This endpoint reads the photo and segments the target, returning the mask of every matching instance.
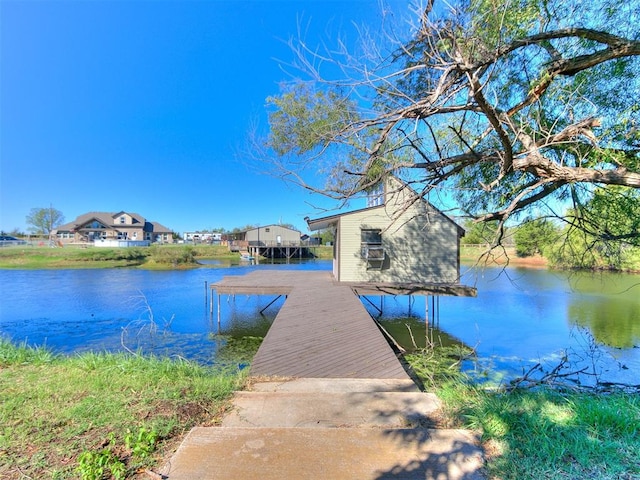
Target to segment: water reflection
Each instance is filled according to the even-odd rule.
[[[600,273],[594,274],[580,273],[568,276],[568,281],[572,288],[574,293],[568,306],[567,314],[571,322],[578,326],[588,328],[597,342],[608,346],[624,349],[640,344],[640,278],[634,276],[608,273],[604,274]]]
[[[595,276],[590,275],[540,270],[510,268],[503,271],[499,269],[484,269],[467,272],[463,283],[477,285],[478,298],[440,297],[439,330],[445,332],[463,344],[474,348],[477,354],[476,358],[465,363],[464,368],[477,379],[498,382],[521,375],[537,363],[552,369],[568,354],[575,369],[587,367],[603,379],[609,381],[638,383],[640,367],[640,277],[636,275],[599,274]],[[424,298],[388,297],[382,303],[385,328],[392,329],[386,322],[398,321],[397,332],[405,338],[399,343],[410,345],[403,330],[407,311],[424,324],[427,306]],[[379,312],[365,302],[371,314],[378,317]],[[379,307],[381,301],[371,296],[370,301]],[[585,384],[594,379],[583,375]]]

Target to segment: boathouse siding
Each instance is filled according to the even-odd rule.
[[[384,200],[381,205],[321,219],[308,221],[311,229],[335,228],[334,277],[341,282],[402,283],[458,283],[460,274],[460,239],[464,234],[464,230],[452,220],[423,199],[410,201],[411,192],[397,179],[390,177],[384,188]]]
[[[244,239],[247,241],[250,246],[299,246],[300,244],[301,233],[299,231],[279,225],[267,225],[248,230],[245,233]]]

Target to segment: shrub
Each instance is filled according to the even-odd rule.
[[[150,251],[150,261],[159,264],[174,265],[172,266],[195,264],[196,263],[196,254],[192,246],[174,247],[151,246]]]

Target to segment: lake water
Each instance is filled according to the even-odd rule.
[[[260,311],[275,297],[246,296],[222,297],[221,337],[218,333],[217,316],[211,316],[207,286],[227,275],[240,275],[256,269],[274,269],[331,270],[331,261],[311,261],[299,264],[281,265],[244,265],[226,266],[214,263],[197,269],[182,271],[150,271],[133,269],[67,270],[0,270],[0,334],[16,342],[26,341],[29,345],[45,345],[54,351],[68,354],[85,351],[111,351],[130,350],[191,359],[204,363],[214,363],[221,358],[229,337],[264,336],[283,301],[279,299],[261,315]],[[537,362],[554,365],[566,354],[592,368],[607,381],[640,384],[640,276],[620,274],[573,274],[543,270],[510,268],[467,270],[463,282],[478,287],[478,298],[440,297],[436,337],[452,337],[476,349],[477,358],[465,364],[465,369],[481,378],[501,379],[520,374]],[[425,301],[423,297],[386,297],[383,303],[383,319],[409,325],[417,338],[424,334]],[[370,312],[377,317],[379,313],[365,301]],[[370,298],[379,307],[379,298]]]

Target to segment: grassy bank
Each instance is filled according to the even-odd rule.
[[[541,478],[554,480],[577,479],[640,479],[640,399],[638,395],[618,393],[599,395],[542,389],[535,391],[493,392],[468,384],[457,368],[458,352],[454,349],[445,349],[440,352],[436,349],[405,356],[428,388],[436,392],[445,404],[442,422],[444,426],[470,428],[480,433],[487,459],[486,470],[490,479],[536,480]]]
[[[29,478],[54,479],[151,478],[193,425],[216,425],[228,407],[231,392],[244,386],[245,377],[237,372],[220,372],[191,363],[117,354],[85,354],[71,357],[55,356],[46,350],[25,348],[2,341],[0,348],[0,477],[8,480]],[[457,360],[462,351],[455,349],[431,350],[405,356],[430,390],[435,391],[444,403],[440,426],[470,428],[480,432],[487,459],[486,471],[490,479],[640,479],[640,399],[637,395],[613,394],[599,396],[546,390],[506,393],[488,392],[468,384],[457,369]]]
[[[488,251],[486,246],[468,245],[461,245],[460,252],[460,258],[462,263],[466,265],[499,266],[516,266],[536,268],[546,268],[548,265],[548,260],[542,256],[538,255],[527,257],[518,257],[514,248],[500,248]]]
[[[138,248],[104,248],[72,246],[57,248],[29,246],[7,247],[0,249],[0,268],[12,269],[103,268],[137,267],[150,268],[186,268],[197,266],[198,259],[228,259],[239,258],[238,254],[231,253],[227,247],[214,245],[155,245],[150,247]]]
[[[154,245],[150,247],[138,248],[104,248],[73,246],[58,248],[31,246],[5,247],[0,249],[0,269],[52,269],[75,268],[110,268],[137,267],[151,269],[197,268],[199,260],[216,259],[233,261],[239,259],[239,254],[230,252],[228,247],[219,245],[175,245]],[[321,246],[313,249],[318,259],[332,259],[332,247]]]
[[[570,263],[556,259],[550,259],[539,254],[523,257],[518,256],[514,247],[497,248],[490,250],[485,246],[462,244],[460,251],[461,262],[466,265],[490,266],[504,266],[538,268],[548,268],[564,270],[607,271],[619,271],[631,273],[640,273],[640,249],[634,249],[635,255],[629,254],[624,264],[614,268],[601,262],[587,262],[589,255],[582,256],[580,261]]]
[[[193,425],[215,425],[228,405],[228,401],[233,391],[241,387],[245,377],[236,371],[227,372],[217,371],[188,362],[113,354],[85,354],[70,357],[56,356],[45,350],[24,348],[0,340],[0,479],[74,479],[131,478],[147,469],[154,470]]]

